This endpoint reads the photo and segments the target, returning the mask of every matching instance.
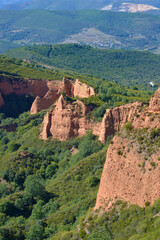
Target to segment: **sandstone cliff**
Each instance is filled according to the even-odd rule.
[[[95,124],[87,120],[85,116],[89,110],[82,102],[78,100],[71,103],[67,103],[64,99],[62,95],[61,96],[58,100],[56,106],[55,104],[55,108],[45,115],[43,123],[43,130],[41,134],[41,138],[45,140],[46,139],[50,136],[54,139],[65,140],[69,139],[73,137],[82,136],[86,133],[87,130],[93,130],[93,133],[98,135],[99,133],[100,127],[100,123]]]
[[[118,107],[113,109],[107,109],[106,113],[103,118],[101,128],[100,137],[99,135],[99,140],[104,143],[106,142],[108,136],[113,135],[114,135],[116,131],[119,131],[121,127],[122,127],[129,121],[133,121],[135,116],[134,115],[138,112],[138,108],[142,106],[142,103],[140,102],[134,102],[136,103],[127,104],[123,106]]]
[[[60,96],[62,92],[66,92],[66,95],[70,97],[74,97],[76,96],[81,98],[88,97],[95,95],[94,89],[93,88],[88,86],[84,83],[81,83],[77,78],[75,84],[71,79],[67,78],[63,78],[63,81],[54,81],[50,82],[47,84],[48,88],[48,90],[45,96],[41,97],[37,96],[37,97],[33,103],[31,109],[31,114],[33,114],[42,110],[42,109],[46,109],[50,107],[51,105],[55,103],[55,102]]]
[[[96,123],[86,120],[86,115],[88,111],[89,111],[81,101],[77,101],[69,104],[68,105],[61,96],[55,108],[55,109],[48,113],[47,114],[44,119],[42,139],[47,139],[48,136],[51,136],[60,140],[65,140],[71,137],[81,136],[85,134],[87,130],[92,130],[95,135],[99,136],[99,140],[103,143],[107,142],[106,141],[108,136],[113,135],[123,126],[129,121],[133,121],[134,117],[134,114],[138,112],[138,108],[142,106],[142,103],[138,102],[133,103],[122,106],[112,109],[108,109],[105,114],[103,118],[102,123]],[[72,110],[78,105],[77,104],[81,105],[82,114],[76,107],[76,112]],[[72,129],[70,134],[66,134],[66,129]],[[50,128],[47,128],[49,124]]]
[[[45,80],[39,80],[23,79],[19,79],[9,76],[11,77],[7,77],[0,75],[0,88],[2,95],[8,95],[14,93],[18,95],[25,94],[30,94],[34,96],[35,97],[39,96],[41,97],[45,95],[48,90],[47,81]]]
[[[136,143],[130,148],[130,140],[115,136],[113,139],[113,144],[110,145],[107,152],[107,156],[103,171],[95,208],[97,210],[100,206],[105,210],[109,210],[114,202],[119,199],[129,202],[133,204],[137,204],[143,207],[147,201],[151,204],[157,199],[160,198],[160,163],[157,158],[160,156],[160,152],[153,154],[149,160],[145,161],[145,171],[143,171],[141,166],[143,166],[144,162],[144,154],[140,154],[136,151],[135,147]],[[156,167],[152,167],[150,163],[154,162]],[[119,153],[120,148],[122,152],[120,156]]]
[[[160,198],[160,147],[155,145],[153,140],[149,140],[151,129],[160,129],[160,90],[159,88],[150,101],[149,107],[143,110],[138,102],[129,111],[128,105],[123,106],[118,109],[108,110],[103,120],[103,129],[100,138],[104,143],[107,136],[116,131],[127,121],[131,121],[133,129],[142,129],[146,128],[146,133],[148,137],[144,138],[144,136],[130,138],[129,134],[125,136],[115,136],[107,151],[107,156],[102,175],[96,203],[95,209],[102,208],[108,210],[113,207],[114,202],[119,199],[129,202],[133,204],[137,204],[141,206],[145,206],[145,202],[153,203],[156,199]],[[144,147],[143,144],[147,144]],[[149,145],[153,144],[153,146]]]
[[[148,111],[159,112],[160,110],[160,87],[155,93],[153,97],[151,98],[149,106]]]
[[[71,97],[77,96],[81,98],[86,97],[88,97],[92,95],[96,95],[93,88],[88,86],[84,83],[82,83],[77,79],[74,83],[71,79],[67,78],[63,78],[63,81],[55,80],[52,81],[42,80],[20,79],[12,77],[13,76],[7,77],[0,75],[0,90],[2,95],[8,95],[14,93],[18,95],[26,94],[31,95],[36,98],[32,105],[30,113],[32,114],[36,113],[51,106],[60,96],[63,91],[66,92],[67,95]],[[4,105],[3,99],[1,95],[0,98],[0,107]]]

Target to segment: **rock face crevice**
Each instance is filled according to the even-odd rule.
[[[4,102],[1,92],[0,93],[0,108],[4,106],[5,103]]]

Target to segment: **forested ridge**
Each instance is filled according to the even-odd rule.
[[[43,64],[77,72],[85,74],[89,74],[89,76],[94,77],[100,78],[104,80],[116,82],[116,83],[130,87],[137,87],[143,89],[152,89],[149,83],[153,82],[155,86],[155,90],[160,80],[160,56],[146,51],[113,50],[100,49],[96,49],[89,46],[82,45],[76,44],[57,44],[55,45],[42,45],[31,47],[25,47],[12,50],[6,52],[7,56],[10,56],[18,58],[24,58],[30,60],[34,63]]]

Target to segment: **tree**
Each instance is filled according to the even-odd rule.
[[[43,238],[43,227],[41,225],[37,224],[35,225],[33,225],[30,229],[26,236],[26,240],[42,240]]]
[[[46,195],[45,187],[44,186],[43,181],[39,176],[33,175],[31,175],[27,177],[24,184],[25,188],[25,191],[32,195],[32,196],[40,198],[44,198]]]

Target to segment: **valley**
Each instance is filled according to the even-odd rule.
[[[41,9],[43,10],[25,10],[21,11],[15,10],[0,10],[0,29],[1,33],[0,40],[0,51],[1,53],[10,48],[14,48],[22,46],[30,45],[49,44],[69,42],[75,42],[83,44],[88,44],[95,47],[101,48],[114,49],[118,48],[122,49],[141,50],[158,51],[160,39],[159,34],[159,15],[155,15],[140,13],[127,13],[96,10],[62,11],[51,11]]]

